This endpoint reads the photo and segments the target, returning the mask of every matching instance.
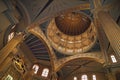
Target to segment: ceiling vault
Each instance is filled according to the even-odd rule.
[[[32,25],[36,24],[40,24],[52,18],[68,12],[83,10],[90,10],[90,5],[89,1],[75,1],[75,2],[72,0],[71,1],[75,4],[71,4],[71,2],[66,0],[67,1],[61,0],[49,0],[48,2],[48,0],[41,2],[44,3],[40,6],[37,5],[39,4],[41,0],[39,1],[34,2],[35,5],[30,4],[29,6],[26,1],[26,3],[25,4],[23,0],[21,0],[21,4],[25,6],[27,11],[28,11],[29,14],[28,14],[31,18],[31,22],[32,22],[31,27],[35,27],[33,26]],[[29,8],[32,7],[32,9],[31,11]],[[35,10],[34,13],[32,10]],[[31,0],[27,0],[29,1]],[[36,15],[38,16],[35,16]]]
[[[76,73],[78,69],[79,70],[82,66],[83,68],[85,64],[86,65],[90,63],[90,62],[94,62],[93,61],[89,61],[87,62],[86,62],[80,65],[76,68],[74,69],[66,76],[64,77],[66,78],[75,73],[75,71]]]
[[[41,30],[38,25],[33,25],[36,27],[32,28],[28,28],[28,32],[36,36],[41,39],[42,38],[45,42],[47,45],[50,52],[49,51],[50,61],[53,69],[54,71],[54,66],[55,64],[54,59],[56,62],[56,56],[53,51],[51,47],[50,46],[50,45],[47,40],[44,34]]]
[[[7,79],[10,77],[15,80],[33,80],[31,79],[40,80],[77,80],[81,79],[90,80],[100,80],[98,79],[107,80],[117,80],[117,75],[118,71],[120,75],[120,27],[119,29],[120,23],[120,9],[119,0],[1,0],[0,3],[1,7],[0,8],[0,18],[1,20],[0,25],[2,26],[0,29],[0,37],[1,35],[0,42],[0,79]]]
[[[92,59],[98,62],[103,64],[104,62],[104,60],[101,54],[101,52],[90,52],[86,53],[82,54],[84,53],[78,54],[64,58],[60,59],[57,59],[56,56],[53,51],[51,47],[50,48],[50,44],[47,43],[50,41],[47,40],[45,36],[41,30],[38,26],[39,25],[35,25],[35,27],[33,28],[30,27],[28,30],[28,32],[33,34],[38,37],[42,38],[46,43],[48,46],[50,50],[49,57],[50,55],[50,60],[52,64],[53,70],[56,72],[60,70],[66,63],[72,60],[80,58]]]
[[[55,71],[59,71],[63,66],[65,66],[66,63],[67,65],[67,62],[77,59],[82,59],[83,58],[93,60],[99,63],[103,64],[104,63],[104,59],[101,54],[101,52],[91,52],[89,53],[85,53],[81,54],[83,53],[79,54],[78,54],[64,58],[60,59],[57,60],[55,66]]]
[[[48,20],[58,16],[62,14],[74,11],[83,10],[89,10],[90,8],[90,3],[83,3],[85,4],[81,4],[77,6],[71,7],[73,8],[65,9],[63,10],[55,13],[51,15],[43,17],[44,18],[39,19],[31,24],[31,25],[34,24],[32,25],[37,24],[41,24],[47,21]]]

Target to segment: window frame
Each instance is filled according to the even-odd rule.
[[[48,77],[49,73],[49,69],[48,68],[44,68],[41,75],[43,77]]]
[[[78,77],[74,76],[73,80],[77,80],[77,78]]]
[[[13,32],[15,31],[11,32],[8,36],[7,42],[11,41],[14,37],[15,36],[15,32]]]
[[[112,61],[112,63],[117,63],[117,59],[116,59],[115,55],[111,54],[110,57]]]
[[[88,76],[85,74],[81,76],[81,80],[88,80]]]
[[[8,74],[6,78],[4,79],[7,80],[13,80],[13,77],[12,76]]]
[[[97,80],[96,75],[94,73],[92,76],[92,80]]]
[[[34,69],[34,74],[37,74],[39,70],[39,65],[38,64],[34,64],[32,68],[33,71]]]

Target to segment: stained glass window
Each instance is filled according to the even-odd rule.
[[[8,35],[8,42],[16,35],[14,34],[16,33],[12,32]]]
[[[38,74],[37,73],[39,69],[39,67],[36,63],[35,65],[33,65],[32,69],[34,70],[34,74]]]
[[[4,79],[7,80],[13,80],[13,77],[10,75],[9,75]]]
[[[93,80],[96,80],[96,75],[92,75]]]
[[[49,70],[48,68],[44,68],[41,76],[46,77],[48,76]]]
[[[114,55],[111,55],[111,59],[113,63],[116,63],[117,61]]]
[[[82,75],[81,80],[88,80],[88,79],[87,75]]]
[[[74,77],[74,80],[77,80],[77,77]]]

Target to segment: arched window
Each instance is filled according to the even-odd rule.
[[[116,63],[117,61],[114,55],[111,55],[111,59],[113,63]]]
[[[77,80],[77,77],[74,77],[74,80]]]
[[[11,32],[8,36],[8,42],[15,36],[15,32]]]
[[[4,79],[7,80],[13,80],[13,77],[10,75],[9,75]]]
[[[92,75],[93,80],[96,80],[96,75]]]
[[[7,38],[7,42],[9,42],[15,35],[16,29],[16,25],[12,25],[14,26],[10,27]]]
[[[32,69],[34,70],[34,74],[38,74],[37,73],[39,69],[39,65],[35,64],[36,65],[33,65]]]
[[[49,70],[48,68],[44,68],[41,76],[46,77],[48,76]]]
[[[88,80],[88,79],[87,75],[82,75],[81,80]]]

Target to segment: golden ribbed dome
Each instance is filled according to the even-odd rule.
[[[55,22],[58,29],[65,34],[72,36],[79,35],[87,30],[91,23],[91,21],[88,16],[87,16],[82,13],[81,13],[71,12],[73,13],[68,13],[57,17],[55,18]]]

